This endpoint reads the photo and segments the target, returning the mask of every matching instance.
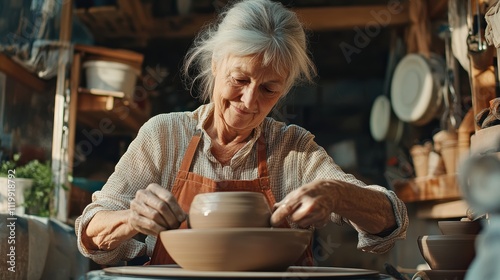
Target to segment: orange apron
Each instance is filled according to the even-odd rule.
[[[221,191],[250,191],[263,193],[267,200],[271,208],[272,208],[276,201],[270,187],[270,183],[266,161],[267,157],[265,140],[262,133],[257,143],[258,159],[258,178],[253,180],[239,180],[217,181],[212,180],[189,171],[192,161],[201,137],[201,133],[199,130],[191,139],[177,175],[173,185],[172,193],[183,210],[188,213],[192,200],[196,194]],[[159,237],[158,236],[150,262],[151,265],[168,264],[173,264],[175,263],[165,249]],[[313,260],[311,247],[310,245],[296,263],[296,265],[305,266],[309,266],[313,265]],[[185,220],[180,227],[182,229],[187,229],[187,223]],[[287,222],[286,227],[290,227]]]

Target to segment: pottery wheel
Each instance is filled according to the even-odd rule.
[[[379,271],[351,268],[327,267],[313,267],[291,266],[287,271],[277,272],[252,272],[230,271],[201,271],[185,270],[177,266],[167,265],[152,265],[150,266],[134,266],[112,267],[103,269],[107,275],[113,275],[145,276],[152,277],[178,277],[187,278],[191,277],[196,278],[226,278],[230,279],[239,278],[259,278],[294,279],[321,278],[328,278],[361,277],[364,279],[371,279],[371,277],[378,279]]]

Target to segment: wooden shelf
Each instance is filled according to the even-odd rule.
[[[148,120],[148,115],[143,111],[134,103],[128,99],[117,97],[124,94],[119,92],[112,92],[112,94],[106,95],[104,91],[98,91],[99,94],[95,94],[96,91],[82,88],[78,88],[78,122],[94,128],[110,127],[105,130],[110,130],[109,133],[120,133],[124,132],[133,133],[137,133],[138,129]]]
[[[466,217],[467,210],[469,206],[464,200],[446,200],[444,201],[441,200],[437,201],[426,201],[419,203],[416,214],[417,218],[422,219],[440,219],[461,218]]]
[[[48,88],[48,82],[38,77],[17,63],[9,57],[5,55],[0,53],[0,72],[4,73],[8,76],[38,92],[42,92]]]
[[[456,175],[441,175],[443,176],[431,177],[425,177],[406,180],[397,180],[392,183],[399,198],[405,202],[427,201],[440,200],[456,200],[461,198],[461,194],[459,188]]]

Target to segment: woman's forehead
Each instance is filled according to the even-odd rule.
[[[220,66],[224,67],[226,71],[234,71],[232,70],[240,71],[246,74],[259,73],[265,74],[267,76],[271,77],[276,80],[280,80],[284,81],[286,78],[285,67],[277,65],[272,61],[266,64],[265,65],[264,60],[262,55],[252,55],[242,56],[228,55],[222,62]],[[280,71],[279,70],[280,68],[284,68]]]

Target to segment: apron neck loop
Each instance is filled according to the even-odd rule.
[[[265,138],[262,132],[257,141],[257,149],[258,171],[258,178],[265,178],[269,177],[267,165],[267,156],[266,143]],[[197,130],[193,136],[188,146],[179,170],[187,173],[189,172],[197,147],[201,139],[201,131]]]
[[[269,177],[268,172],[267,163],[267,159],[266,142],[265,140],[264,133],[262,132],[257,142],[258,172],[258,177],[261,178],[265,178]]]
[[[196,150],[201,138],[201,131],[197,130],[193,136],[189,144],[180,167],[179,171],[185,171],[186,173],[189,172],[190,167],[195,154]]]

